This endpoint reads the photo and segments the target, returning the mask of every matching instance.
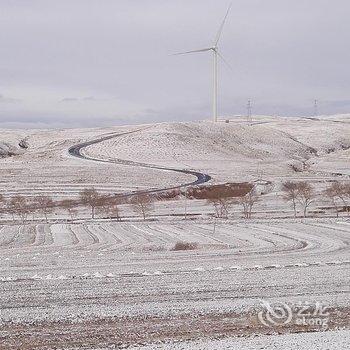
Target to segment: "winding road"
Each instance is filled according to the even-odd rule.
[[[206,174],[194,171],[183,169],[170,168],[156,165],[138,162],[131,161],[120,159],[106,160],[87,156],[82,153],[82,150],[87,147],[96,144],[121,136],[138,132],[145,130],[145,128],[132,131],[121,133],[115,133],[96,139],[77,144],[73,146],[68,149],[68,153],[72,156],[82,159],[99,162],[138,167],[160,170],[167,171],[171,171],[179,173],[191,175],[197,178],[195,181],[190,182],[174,186],[140,191],[136,191],[124,193],[118,195],[125,197],[137,194],[149,193],[157,193],[169,190],[198,185],[205,183],[211,180],[211,176]]]

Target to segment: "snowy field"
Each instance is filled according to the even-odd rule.
[[[172,223],[106,223],[3,226],[1,232],[0,302],[1,306],[2,348],[10,349],[32,345],[36,348],[47,347],[69,348],[75,343],[101,347],[118,342],[125,345],[136,343],[152,344],[173,340],[216,338],[222,336],[247,336],[309,330],[288,325],[268,328],[256,319],[262,302],[277,303],[322,305],[330,310],[327,330],[347,328],[350,305],[350,222],[345,220],[308,220],[304,221],[281,221],[223,222],[216,225],[214,233],[212,222]],[[196,242],[199,246],[194,251],[172,251],[177,241]],[[222,346],[230,343],[223,339]],[[33,340],[31,334],[38,334]],[[249,340],[247,346],[255,343]],[[337,344],[344,340],[340,337]],[[323,343],[319,340],[319,349]]]
[[[195,176],[174,170],[194,171],[212,177],[206,185],[248,181],[256,185],[261,193],[261,201],[254,207],[252,220],[243,219],[240,205],[232,206],[228,219],[214,219],[214,207],[203,200],[178,200],[158,201],[145,222],[126,203],[120,206],[121,222],[106,218],[98,212],[95,219],[91,219],[88,207],[79,207],[75,220],[59,207],[49,214],[47,223],[39,213],[28,217],[25,224],[5,213],[0,213],[0,349],[88,349],[103,350],[112,348],[153,349],[322,349],[348,350],[350,341],[350,218],[344,211],[337,218],[329,202],[321,196],[323,190],[334,180],[346,183],[350,180],[350,115],[307,118],[254,117],[254,124],[249,126],[244,118],[233,118],[228,122],[167,123],[94,129],[12,131],[0,129],[0,193],[6,200],[18,194],[31,198],[43,194],[57,200],[78,198],[81,189],[94,187],[102,194],[129,193],[133,191],[175,187],[195,181]],[[287,180],[306,180],[314,186],[319,196],[309,207],[309,218],[294,218],[291,206],[281,198],[281,183]],[[296,311],[301,307],[320,313],[327,324],[319,325],[309,314],[302,325]],[[72,156],[68,151],[73,145],[104,138],[81,149],[87,160]],[[178,242],[192,243],[194,250],[175,250]]]
[[[298,334],[275,336],[269,336],[245,339],[244,340],[235,338],[220,340],[215,340],[191,342],[182,342],[178,344],[156,345],[142,347],[145,350],[171,349],[178,350],[199,350],[203,349],[220,350],[255,350],[259,349],[278,350],[318,350],[322,349],[341,350],[348,349],[350,346],[350,331],[333,331],[335,332]],[[140,349],[139,347],[133,347],[129,349],[135,350]]]

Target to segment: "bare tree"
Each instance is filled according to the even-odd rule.
[[[336,189],[338,194],[338,198],[342,201],[344,208],[345,211],[349,214],[350,214],[350,209],[349,205],[350,197],[350,183],[339,183],[336,185]]]
[[[5,212],[13,217],[12,218],[12,219],[15,223],[16,218],[15,217],[15,213],[16,215],[14,204],[12,200],[10,199],[5,202]]]
[[[141,214],[144,220],[145,220],[147,215],[154,209],[154,199],[149,194],[145,193],[143,194],[137,194],[132,197],[130,201],[133,211],[138,214]]]
[[[297,208],[296,208],[298,193],[298,183],[289,181],[286,182],[282,184],[283,198],[286,201],[292,203],[294,214],[295,219],[297,215]]]
[[[18,195],[14,197],[8,202],[8,208],[14,217],[15,214],[19,215],[23,223],[26,221],[27,216],[30,212],[30,207],[27,199],[28,198]]]
[[[325,189],[324,193],[326,197],[330,200],[334,208],[337,218],[339,215],[339,206],[338,201],[340,200],[341,202],[342,198],[342,194],[343,190],[341,183],[340,184],[337,180],[330,185],[330,186]]]
[[[73,200],[69,199],[65,199],[60,202],[60,206],[64,209],[67,210],[70,216],[71,220],[74,220],[77,214],[77,208],[76,210],[77,203]]]
[[[350,214],[349,206],[350,194],[350,184],[348,183],[340,183],[339,181],[335,181],[324,191],[325,195],[329,198],[337,212],[337,217],[338,215],[339,207],[338,202],[341,202],[343,204],[344,210]]]
[[[115,218],[118,220],[116,221],[121,221],[120,210],[120,206],[119,206],[121,203],[119,199],[114,197],[115,198],[111,198],[108,202],[109,202],[109,212],[110,218]]]
[[[6,208],[6,201],[3,195],[1,193],[0,196],[0,213],[4,213]]]
[[[314,200],[315,198],[315,193],[313,188],[311,184],[307,182],[303,181],[297,183],[297,199],[300,203],[302,205],[303,211],[303,216],[306,217],[308,208]]]
[[[350,198],[350,183],[348,183],[343,185],[343,191],[344,201],[345,209],[347,212],[349,216],[350,214],[350,204],[349,206]]]
[[[113,217],[117,218],[118,222],[120,220],[119,211],[119,204],[120,204],[118,199],[114,197],[102,197],[101,195],[99,202],[99,206],[101,213],[105,215],[108,218],[112,219]]]
[[[228,217],[229,207],[233,204],[232,200],[226,197],[221,197],[223,198],[211,198],[207,199],[207,203],[210,204],[212,204],[214,206],[215,212],[217,218],[226,218]]]
[[[80,194],[81,202],[85,205],[90,206],[91,210],[91,216],[94,220],[95,216],[95,213],[96,207],[100,205],[101,203],[101,197],[97,190],[93,188],[89,189],[85,189],[80,192]]]
[[[226,184],[214,185],[210,187],[206,187],[203,189],[205,192],[205,196],[207,199],[207,203],[213,205],[215,210],[215,214],[217,218],[227,218],[228,216],[230,207],[237,202],[237,198],[243,197],[250,193],[254,186],[251,184],[246,183],[233,186],[230,184]]]
[[[348,184],[344,184],[344,192],[349,200],[350,198],[350,183],[346,183]]]
[[[43,196],[36,197],[34,200],[34,208],[43,213],[44,213],[45,219],[47,223],[48,221],[48,214],[52,213],[54,208],[54,203],[51,197],[42,195]]]
[[[260,199],[260,198],[255,189],[252,189],[252,190],[245,195],[246,196],[239,197],[237,201],[242,207],[244,216],[246,219],[250,219],[252,215],[252,211],[253,207]]]

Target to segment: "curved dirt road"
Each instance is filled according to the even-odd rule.
[[[195,176],[197,179],[194,181],[174,186],[148,190],[131,192],[120,194],[120,196],[126,196],[133,195],[136,193],[153,193],[162,192],[168,190],[197,185],[205,183],[211,180],[211,176],[206,174],[194,171],[183,169],[170,168],[151,164],[144,163],[125,160],[119,159],[115,159],[105,160],[84,155],[81,151],[85,148],[92,145],[120,136],[138,132],[145,129],[138,129],[138,130],[121,133],[114,133],[104,137],[97,139],[80,143],[69,148],[68,153],[72,156],[82,159],[106,163],[110,163],[122,165],[140,167],[154,169],[158,170],[171,171]]]

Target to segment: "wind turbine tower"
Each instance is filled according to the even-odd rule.
[[[211,47],[195,50],[177,53],[174,55],[181,55],[194,53],[205,52],[211,51],[213,55],[213,90],[212,105],[212,109],[213,121],[217,123],[218,115],[218,56],[228,65],[229,65],[219,51],[218,46],[224,26],[230,10],[232,5],[232,2],[227,10],[226,14],[220,26],[212,46]]]

